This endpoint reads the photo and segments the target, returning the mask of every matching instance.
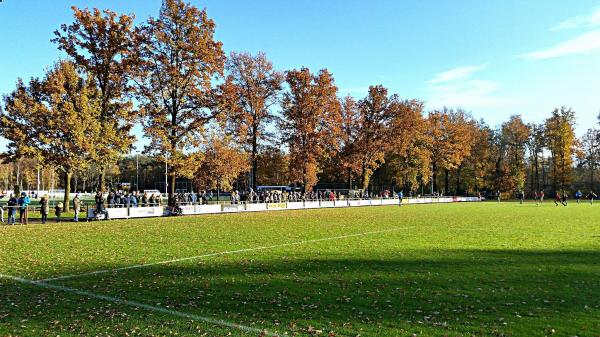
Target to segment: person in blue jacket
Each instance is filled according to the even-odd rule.
[[[20,224],[27,224],[28,222],[28,207],[30,203],[30,198],[28,197],[26,192],[21,192],[21,196],[18,200],[19,210]]]
[[[401,189],[398,193],[399,205],[400,206],[402,206],[403,192]]]

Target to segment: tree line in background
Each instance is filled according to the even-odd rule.
[[[363,190],[401,189],[424,193],[463,194],[494,190],[506,192],[552,190],[579,188],[594,189],[600,157],[600,134],[597,128],[589,129],[581,140],[574,135],[575,112],[564,107],[555,109],[542,124],[526,124],[517,114],[495,129],[459,108],[446,108],[425,112],[422,101],[401,98],[380,85],[370,86],[365,98],[340,97],[332,74],[326,69],[314,71],[304,67],[283,72],[277,71],[264,53],[233,52],[226,56],[221,43],[214,38],[215,25],[206,12],[180,0],[165,0],[157,16],[135,26],[134,16],[105,11],[74,8],[74,23],[60,26],[52,40],[66,56],[48,69],[45,76],[25,82],[19,78],[15,90],[4,96],[4,108],[0,116],[0,135],[9,140],[0,169],[0,186],[5,189],[41,184],[65,188],[65,202],[71,190],[107,190],[107,183],[127,181],[139,185],[140,175],[144,186],[164,179],[166,164],[170,199],[175,192],[178,178],[187,178],[199,189],[254,188],[258,185],[297,185],[308,191],[319,184]],[[141,156],[131,154],[135,140],[132,129],[140,123],[149,142]]]

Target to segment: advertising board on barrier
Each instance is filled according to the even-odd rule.
[[[286,203],[269,203],[268,205],[267,203],[267,208],[273,210],[277,210],[286,209]]]
[[[371,200],[363,199],[365,200],[359,200],[359,205],[362,206],[367,206],[371,205]]]
[[[304,203],[302,202],[288,202],[286,208],[289,209],[300,209],[304,208]]]
[[[348,207],[348,201],[346,200],[338,200],[334,201],[334,207]]]
[[[232,204],[230,205],[223,205],[222,208],[222,212],[237,212],[244,211],[245,209],[245,205],[239,204]]]
[[[397,205],[399,202],[399,200],[394,198],[390,198],[386,199],[382,199],[381,202],[382,205]],[[406,199],[402,200],[405,202],[406,202]]]
[[[304,204],[304,208],[319,208],[320,206],[319,202],[317,201],[305,201]]]
[[[251,203],[246,205],[246,210],[249,211],[262,211],[267,209],[267,204],[262,203],[254,204]]]
[[[321,201],[320,206],[321,207],[334,207],[335,205],[334,206],[334,201]]]
[[[127,208],[107,208],[106,210],[108,213],[110,219],[127,218],[128,216]]]
[[[200,205],[196,206],[195,213],[196,214],[201,214],[220,213],[221,211],[221,205],[219,204],[213,204],[209,205]]]
[[[185,215],[191,215],[196,214],[195,211],[196,206],[192,205],[184,205],[179,207],[182,209],[182,214]]]
[[[164,212],[164,208],[162,207],[134,207],[129,209],[129,217],[149,217],[162,216]]]
[[[349,200],[348,203],[348,205],[353,207],[356,206],[360,206],[360,200]]]

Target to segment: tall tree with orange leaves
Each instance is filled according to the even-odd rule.
[[[98,118],[102,128],[101,137],[95,140],[101,169],[98,185],[99,190],[105,190],[105,171],[107,167],[115,163],[121,154],[131,149],[134,139],[130,132],[137,114],[128,96],[132,91],[130,80],[139,62],[137,51],[137,37],[133,15],[118,14],[109,10],[101,11],[97,9],[89,10],[72,7],[75,21],[69,25],[63,25],[54,33],[56,37],[52,41],[58,44],[58,48],[66,53],[80,69],[84,70],[94,82],[99,91],[100,111]]]
[[[341,117],[339,100],[337,98],[337,87],[331,74],[324,69],[314,76],[307,67],[302,69],[288,71],[286,75],[286,81],[290,89],[284,95],[282,104],[283,112],[283,119],[281,127],[289,148],[290,167],[290,175],[294,180],[302,183],[306,191],[311,191],[318,180],[317,175],[322,169],[322,163],[328,158],[332,157],[338,149]]]
[[[168,163],[170,181],[169,198],[170,202],[175,192],[175,182],[177,177],[192,177],[202,154],[195,150],[203,140],[206,125],[215,119],[218,114],[216,91],[212,86],[214,77],[222,75],[225,59],[221,42],[215,40],[214,35],[215,24],[208,16],[205,10],[201,10],[180,0],[164,0],[158,18],[150,18],[142,30],[141,54],[143,59],[137,78],[137,96],[145,113],[143,121],[144,128],[151,141],[146,148],[147,152],[155,154]]]
[[[243,144],[249,153],[252,167],[251,174],[251,185],[255,189],[258,183],[257,178],[260,145],[271,136],[268,128],[276,119],[272,106],[279,102],[279,97],[281,92],[284,75],[274,69],[273,65],[262,51],[256,54],[232,52],[226,64],[227,75],[224,83],[220,86],[221,100],[221,107],[224,113],[226,130],[237,138],[239,142]]]
[[[427,124],[425,119],[422,114],[423,108],[423,103],[416,100],[404,100],[392,105],[393,109],[393,117],[390,124],[390,147],[387,156],[387,160],[397,184],[402,187],[406,186],[413,191],[421,184],[429,182],[430,176],[430,155],[427,143],[428,139],[425,137]]]
[[[360,124],[360,114],[357,101],[352,96],[347,96],[340,100],[341,110],[341,130],[339,140],[339,150],[334,161],[335,165],[334,170],[338,170],[345,172],[348,189],[353,189],[353,179],[360,171],[361,166],[355,157],[356,152],[355,150],[358,137],[358,132]]]
[[[515,189],[520,191],[524,189],[526,180],[526,150],[531,131],[528,125],[523,122],[522,118],[518,115],[514,115],[506,122],[502,124],[501,132],[503,141],[506,145],[506,159],[509,170],[509,174],[512,181],[510,189]]]
[[[0,113],[0,136],[9,140],[8,152],[3,154],[4,158],[15,160],[21,157],[35,158],[62,174],[65,190],[63,207],[67,212],[70,202],[69,197],[71,178],[73,173],[84,168],[97,158],[97,149],[95,142],[101,134],[101,126],[98,119],[100,102],[97,89],[92,80],[81,76],[77,71],[75,65],[67,61],[60,61],[49,70],[43,79],[32,79],[28,85],[19,80],[17,87],[12,93],[4,97],[6,113]]]
[[[360,178],[361,188],[366,190],[369,186],[370,179],[374,171],[382,165],[385,161],[385,154],[391,143],[390,123],[393,118],[394,109],[394,105],[398,103],[398,97],[395,95],[388,96],[388,90],[384,87],[379,85],[369,87],[369,91],[366,97],[358,102],[358,118],[356,136],[351,156],[357,163],[358,174]]]
[[[428,116],[428,129],[426,134],[429,139],[428,144],[430,148],[432,168],[433,190],[439,192],[439,190],[437,178],[440,170],[444,170],[444,191],[447,193],[449,189],[449,172],[454,171],[459,169],[463,161],[470,153],[474,137],[473,129],[474,123],[468,115],[463,110],[459,109],[455,110],[444,107],[443,109],[430,112]]]
[[[574,127],[575,125],[575,113],[571,108],[562,107],[552,111],[552,116],[545,121],[545,134],[548,148],[551,154],[551,174],[553,181],[554,189],[557,191],[569,188],[573,177],[573,165],[574,157],[578,149],[579,142],[575,135]]]

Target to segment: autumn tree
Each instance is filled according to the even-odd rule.
[[[526,179],[526,150],[530,134],[529,126],[523,122],[522,118],[518,114],[510,117],[509,121],[503,123],[501,129],[503,142],[506,144],[506,157],[512,182],[511,187],[518,190],[524,190]]]
[[[433,189],[438,192],[437,181],[438,175],[440,170],[444,170],[445,176],[445,191],[448,192],[449,188],[449,172],[459,170],[464,160],[470,153],[473,141],[473,129],[474,123],[469,115],[460,109],[455,110],[444,107],[443,109],[430,112],[427,119],[428,123],[427,137],[431,155],[432,171]]]
[[[265,146],[262,151],[258,155],[257,180],[266,185],[273,185],[278,186],[290,184],[291,181],[289,173],[289,154],[282,149],[284,145],[277,144]]]
[[[214,77],[222,74],[225,59],[221,43],[214,39],[215,22],[209,19],[205,10],[201,10],[180,0],[164,0],[158,18],[150,18],[141,31],[142,37],[141,50],[142,62],[136,78],[137,96],[145,114],[142,122],[145,132],[151,140],[145,151],[167,160],[170,180],[169,201],[175,192],[175,181],[178,176],[192,177],[200,157],[200,152],[192,151],[200,145],[206,125],[212,121],[218,113],[214,89],[212,85]]]
[[[410,190],[416,191],[418,186],[429,181],[430,175],[430,155],[429,148],[427,144],[428,140],[425,135],[427,124],[423,114],[423,103],[416,100],[407,100],[397,102],[392,105],[392,119],[390,125],[390,145],[387,161],[393,173],[394,178],[401,187],[407,186]]]
[[[283,119],[281,125],[283,136],[287,141],[289,150],[291,179],[302,183],[306,191],[311,191],[313,186],[318,182],[317,175],[323,168],[323,164],[326,160],[334,155],[338,148],[339,143],[337,138],[340,133],[340,125],[341,119],[339,102],[337,98],[337,87],[331,74],[324,69],[313,75],[308,68],[287,71],[286,80],[290,90],[284,94],[282,105],[283,111]]]
[[[540,170],[544,171],[544,150],[546,142],[545,141],[545,134],[544,125],[533,123],[529,125],[530,133],[527,143],[527,147],[529,150],[529,160],[531,168],[530,177],[530,186],[532,190],[539,191],[544,188],[540,184]]]
[[[358,102],[358,119],[357,123],[356,136],[350,156],[356,163],[355,167],[360,180],[360,187],[363,189],[368,189],[371,176],[385,161],[385,154],[390,145],[390,125],[393,115],[393,105],[397,103],[398,99],[397,95],[388,96],[388,90],[380,85],[375,86],[370,86],[367,96]]]
[[[482,120],[475,126],[474,133],[473,142],[470,154],[466,159],[467,175],[467,191],[472,192],[477,192],[483,190],[488,184],[493,170],[492,151],[492,131]]]
[[[235,136],[240,143],[244,144],[246,149],[250,154],[250,159],[252,167],[251,176],[251,186],[256,189],[257,182],[257,170],[260,144],[270,137],[268,127],[276,119],[272,106],[277,103],[284,78],[283,74],[275,70],[272,63],[267,59],[265,54],[260,52],[255,55],[244,52],[240,53],[232,52],[226,64],[227,75],[224,83],[220,86],[226,120],[226,128],[229,133]]]
[[[74,22],[69,25],[63,25],[54,33],[56,37],[53,42],[57,43],[59,49],[64,51],[80,69],[84,70],[94,82],[99,92],[98,96],[100,101],[98,118],[102,128],[101,137],[95,140],[101,171],[98,188],[105,191],[105,167],[114,164],[119,156],[131,148],[134,138],[130,133],[136,114],[128,95],[131,91],[130,78],[138,63],[136,35],[133,15],[118,14],[109,10],[101,11],[97,9],[89,10],[72,7],[74,14]]]
[[[210,189],[217,189],[217,199],[220,191],[224,189],[229,190],[233,188],[233,182],[243,173],[248,171],[250,167],[247,153],[241,148],[233,142],[231,137],[222,135],[218,135],[211,138],[205,149],[203,159],[194,176],[194,180],[198,186]]]
[[[551,173],[553,180],[554,188],[556,191],[568,188],[572,180],[573,164],[573,159],[576,149],[577,141],[574,130],[575,120],[575,112],[571,109],[564,107],[552,111],[552,116],[545,121],[545,134],[547,142],[547,147],[551,154]]]
[[[361,168],[359,162],[355,160],[355,154],[357,154],[356,148],[358,137],[358,132],[360,124],[360,114],[356,100],[349,95],[340,100],[340,105],[341,119],[338,150],[334,163],[336,163],[334,170],[338,169],[342,172],[345,172],[345,177],[349,189],[353,189],[353,178]]]
[[[0,117],[0,134],[10,141],[9,149],[5,156],[12,159],[23,156],[39,158],[43,162],[62,171],[64,179],[64,210],[68,211],[71,176],[73,172],[86,166],[95,157],[96,151],[95,142],[99,136],[101,128],[98,118],[101,103],[94,82],[81,77],[72,63],[63,61],[56,64],[42,80],[32,79],[28,85],[19,80],[17,87],[12,93],[4,97],[6,113]]]

